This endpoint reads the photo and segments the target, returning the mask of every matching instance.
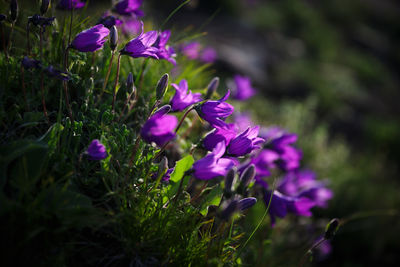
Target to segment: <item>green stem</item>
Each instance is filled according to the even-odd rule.
[[[72,110],[69,102],[68,85],[68,84],[66,80],[63,80],[63,84],[65,97],[66,104],[72,123],[74,122],[73,116],[72,114]],[[68,60],[69,48],[69,44],[65,51],[64,56],[64,71],[67,72]]]
[[[171,17],[185,5],[189,3],[192,0],[188,0],[186,1],[181,4],[176,8],[172,11],[163,23],[161,27],[162,28],[163,28],[165,24],[169,21]]]
[[[108,81],[112,66],[114,56],[115,52],[113,50],[112,53],[108,69],[105,80],[103,85],[102,90],[102,91],[100,96],[100,98],[103,93],[106,87]]]
[[[113,92],[112,109],[112,113],[116,112],[115,111],[115,103],[116,99],[117,87],[119,79],[120,66],[121,54],[118,55],[117,65],[117,69],[115,81]]]
[[[12,22],[11,24],[11,28],[9,36],[9,41],[7,51],[7,58],[9,54],[11,49],[12,43],[12,37],[14,29],[15,22]]]

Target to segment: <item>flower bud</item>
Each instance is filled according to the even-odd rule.
[[[127,91],[128,91],[131,95],[132,93],[133,99],[136,93],[136,88],[134,83],[133,74],[130,72],[128,75],[126,82]]]
[[[253,178],[255,177],[256,173],[254,164],[251,164],[245,169],[240,177],[240,183],[237,190],[239,194],[243,194],[246,190],[246,189]]]
[[[41,15],[43,15],[48,11],[50,4],[51,1],[49,0],[42,0],[41,3],[40,9]]]
[[[110,32],[110,46],[112,51],[115,51],[116,48],[118,43],[118,32],[116,27],[115,25],[111,27]]]
[[[10,18],[11,22],[15,22],[17,19],[18,13],[19,9],[18,11],[18,5],[17,0],[11,0],[10,5]]]
[[[339,220],[336,218],[334,218],[327,224],[325,232],[324,238],[328,240],[333,238],[339,228]]]
[[[159,164],[158,163],[158,167],[157,178],[158,178],[164,175],[168,169],[168,161],[167,157],[164,156],[161,160]]]
[[[220,81],[219,77],[214,77],[210,82],[207,87],[207,92],[205,98],[206,99],[210,99],[217,89],[219,85],[219,81]]]
[[[156,88],[156,99],[158,100],[162,100],[167,90],[169,76],[167,73],[163,75],[158,82]]]
[[[225,186],[224,193],[229,199],[232,195],[232,188],[236,174],[236,172],[235,168],[231,168],[233,169],[230,169],[225,177]]]
[[[242,199],[238,202],[238,208],[241,210],[239,211],[244,211],[250,208],[256,204],[257,200],[257,199],[253,197],[250,197]]]
[[[237,200],[233,200],[223,208],[221,212],[219,213],[219,217],[223,220],[228,221],[237,209],[238,207],[238,202]]]

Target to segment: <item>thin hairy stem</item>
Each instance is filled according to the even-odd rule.
[[[72,122],[74,122],[73,116],[72,114],[72,110],[69,101],[68,86],[68,82],[67,80],[63,80],[63,85],[64,89],[65,99],[66,104],[69,114],[70,117]],[[67,72],[68,62],[69,46],[68,46],[65,51],[64,56],[64,71]]]
[[[115,81],[113,92],[112,109],[112,113],[116,112],[115,111],[115,103],[116,99],[117,87],[119,79],[120,66],[121,56],[123,55],[119,54],[118,56],[117,65],[117,69]]]
[[[112,66],[114,56],[115,52],[113,50],[112,53],[110,61],[106,75],[104,83],[102,89],[101,95],[102,95],[106,87],[108,81]]]

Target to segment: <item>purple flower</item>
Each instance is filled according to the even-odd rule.
[[[84,7],[86,3],[79,0],[60,0],[58,3],[57,7],[61,9],[65,9],[69,10],[73,8],[75,9],[79,9]]]
[[[237,156],[243,156],[253,151],[253,150],[261,148],[260,144],[264,142],[263,138],[258,137],[259,127],[260,126],[256,126],[252,128],[249,128],[241,133],[231,141],[228,147],[228,152],[230,155]]]
[[[141,33],[142,27],[142,22],[136,18],[134,17],[124,17],[122,22],[121,27],[123,34],[128,35],[137,35]]]
[[[37,69],[41,68],[41,62],[38,60],[32,59],[26,56],[22,59],[22,63],[21,61],[23,67],[28,70],[29,69]]]
[[[142,16],[144,15],[143,11],[142,11],[139,9],[143,1],[144,0],[121,0],[123,1],[119,1],[115,6],[115,11],[121,15],[131,15]]]
[[[223,120],[224,120],[233,113],[234,109],[235,108],[231,105],[225,102],[228,98],[230,93],[229,89],[226,94],[221,99],[217,100],[207,101],[202,104],[198,107],[196,109],[200,117],[201,117],[208,122],[213,126],[220,125],[224,123]]]
[[[172,173],[174,170],[174,168],[169,168],[162,178],[163,181],[165,182],[169,182],[170,177]]]
[[[253,123],[249,114],[250,113],[244,112],[234,112],[233,115],[233,120],[237,131],[240,132],[244,131],[245,130],[249,127],[253,127]]]
[[[275,160],[276,162],[279,158],[279,154],[271,150],[268,150],[264,149],[258,154],[253,158],[251,160],[250,164],[254,164],[256,168],[256,180],[261,180],[259,179],[263,177],[270,176],[271,175],[270,170],[276,167]]]
[[[176,65],[176,61],[174,58],[176,55],[173,48],[166,45],[170,37],[171,32],[168,30],[161,32],[158,33],[158,36],[156,42],[152,45],[158,49],[157,55],[159,59],[165,59],[171,63],[175,66]]]
[[[230,159],[226,158],[221,158],[225,152],[225,144],[222,140],[222,142],[218,143],[213,151],[209,153],[203,158],[194,163],[193,166],[194,175],[197,179],[206,180],[226,175],[229,170],[234,166],[234,162]]]
[[[255,89],[251,86],[251,82],[249,77],[239,75],[235,75],[234,78],[234,84],[232,84],[232,87],[233,97],[238,100],[246,100],[250,98],[254,95],[256,94],[256,93]]]
[[[214,128],[216,129],[210,133],[204,138],[203,143],[204,147],[208,150],[210,151],[214,149],[219,142],[224,141],[225,145],[229,145],[230,141],[236,136],[235,125],[233,124],[220,123],[222,124]]]
[[[214,63],[217,58],[217,53],[215,49],[211,47],[206,47],[201,53],[200,60],[206,63]]]
[[[175,94],[170,101],[171,106],[173,111],[181,111],[185,109],[187,107],[191,105],[200,101],[201,101],[201,93],[192,93],[192,91],[188,91],[188,84],[186,80],[181,80],[183,81],[180,81],[179,85],[175,84],[171,84],[175,89],[176,90]]]
[[[88,29],[81,32],[75,37],[70,46],[70,47],[75,49],[81,52],[93,52],[98,50],[103,47],[103,45],[106,41],[106,37],[109,35],[110,31],[109,29],[105,27],[101,24],[100,24]]]
[[[28,17],[28,22],[31,23],[36,26],[41,26],[43,27],[52,25],[52,24],[55,19],[55,17],[52,17],[48,18],[35,14],[37,15],[35,15]]]
[[[178,122],[176,117],[171,115],[167,115],[171,108],[169,105],[165,105],[157,110],[150,118],[146,121],[141,130],[141,135],[144,140],[149,143],[154,142],[160,147],[175,137],[175,133],[174,131],[176,126]]]
[[[134,58],[145,57],[152,57],[158,59],[159,59],[158,54],[157,56],[158,50],[159,49],[153,46],[156,41],[158,36],[157,31],[151,31],[144,33],[143,32],[143,22],[141,22],[142,27],[142,31],[139,36],[132,40],[128,42],[128,43],[121,52],[121,53],[126,54]]]
[[[271,192],[265,189],[264,196],[264,200],[267,207],[271,199],[269,212],[271,219],[271,224],[274,225],[277,217],[281,218],[285,217],[288,213],[292,213],[296,215],[303,216],[311,216],[312,214],[310,210],[316,204],[311,200],[304,197],[294,197],[286,196],[281,193],[277,191],[273,191],[272,199],[271,196]]]
[[[44,69],[45,73],[50,77],[65,81],[67,81],[70,79],[70,75],[69,77],[68,73],[62,71],[54,68],[52,65],[49,65],[48,67]]]
[[[201,47],[200,43],[196,42],[192,42],[187,44],[182,47],[182,52],[187,58],[192,59],[190,60],[197,59],[199,56],[199,52]]]
[[[113,26],[117,26],[122,24],[123,22],[115,16],[109,15],[106,14],[106,15],[101,18],[98,22],[97,24],[101,24],[110,29]]]
[[[326,188],[324,183],[316,180],[316,176],[315,173],[309,170],[302,170],[300,171],[295,171],[287,173],[282,180],[278,186],[278,190],[286,195],[290,196],[305,197],[315,202],[315,205],[321,207],[327,207],[327,201],[333,197],[333,193],[331,189]]]
[[[281,129],[276,127],[274,127],[267,130],[263,130],[260,135],[266,140],[266,149],[273,151],[279,155],[279,161],[278,163],[279,167],[285,171],[289,171],[297,169],[300,165],[300,161],[302,157],[302,151],[292,146],[297,140],[297,135],[288,133]]]
[[[91,160],[101,160],[107,158],[108,154],[107,154],[105,146],[97,139],[94,139],[89,146],[87,150],[88,159]]]

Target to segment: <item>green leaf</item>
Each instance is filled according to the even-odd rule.
[[[194,162],[193,156],[189,155],[180,160],[176,163],[175,168],[170,177],[170,181],[175,182],[175,183],[179,181],[183,178],[185,172],[189,170],[192,166]]]
[[[202,193],[204,194],[208,194],[206,195],[201,207],[200,213],[204,216],[206,215],[208,210],[208,206],[212,205],[216,205],[219,206],[223,191],[220,185],[217,185],[213,187],[215,188],[209,189],[207,191],[209,190],[209,193]]]

